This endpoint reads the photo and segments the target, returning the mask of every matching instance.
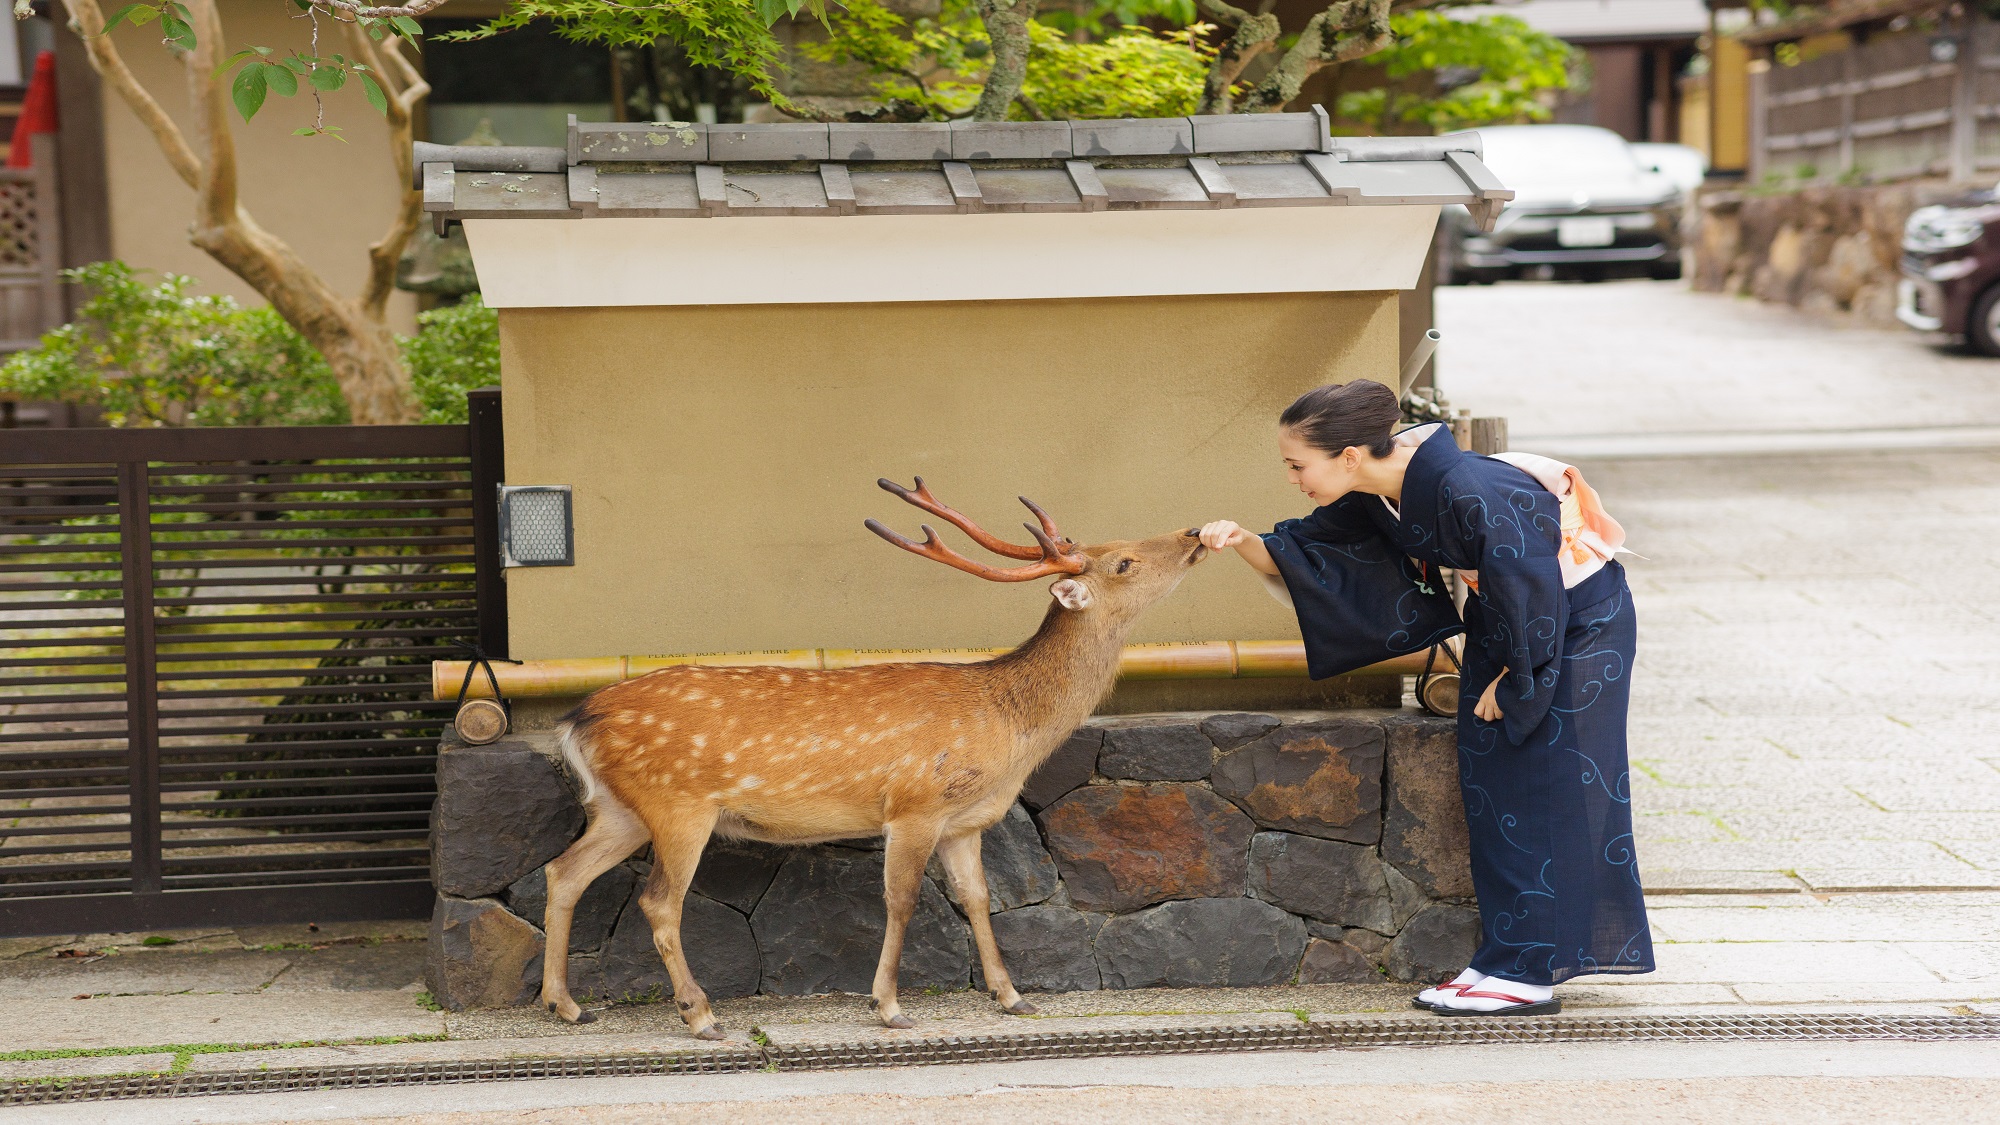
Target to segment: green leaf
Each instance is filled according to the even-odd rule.
[[[364,73],[359,76],[369,103],[380,113],[386,115],[388,107],[387,99],[381,87],[370,75]]]
[[[252,48],[238,52],[226,59],[215,68],[213,75],[217,76],[231,69],[243,60],[257,54]]]
[[[754,8],[758,17],[767,27],[775,23],[778,18],[787,14],[787,0],[753,0]]]
[[[191,24],[192,18],[190,11],[186,6],[173,0],[169,0],[166,7],[182,21]]]
[[[419,43],[423,37],[422,26],[414,19],[407,16],[393,16],[389,21],[392,27],[404,37],[414,44]]]
[[[315,89],[326,92],[338,91],[343,85],[346,79],[346,72],[338,67],[329,65],[322,65],[313,69],[309,75],[309,80]]]
[[[805,0],[786,0],[786,8],[789,15],[796,17],[805,5]]]
[[[296,74],[302,76],[306,75],[312,68],[314,60],[295,55],[281,60],[281,64]]]
[[[158,16],[158,11],[154,6],[144,3],[131,3],[117,10],[106,20],[102,34],[107,35],[121,23],[129,19],[136,26],[142,26]]]
[[[163,42],[191,52],[196,46],[196,36],[191,26],[172,16],[166,16],[161,19]]]
[[[246,122],[252,119],[261,107],[267,95],[267,84],[265,74],[266,64],[252,63],[239,70],[231,85],[231,98],[239,113]]]
[[[258,65],[265,74],[270,89],[282,96],[289,97],[297,93],[297,79],[294,73],[282,65],[266,62]]]

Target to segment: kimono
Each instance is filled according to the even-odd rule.
[[[1301,519],[1285,521],[1264,537],[1299,619],[1313,679],[1329,677],[1466,634],[1458,723],[1459,766],[1483,936],[1470,968],[1506,980],[1549,986],[1580,974],[1652,972],[1654,964],[1633,839],[1625,723],[1637,626],[1622,568],[1587,528],[1565,531],[1566,507],[1547,486],[1513,463],[1461,451],[1442,425],[1399,434],[1399,442],[1418,445],[1406,472],[1399,511],[1374,494],[1351,493]],[[1458,570],[1476,590],[1457,613],[1437,569]],[[1478,720],[1474,704],[1497,677],[1500,722]],[[1576,542],[1578,533],[1600,549],[1589,555]],[[1592,505],[1597,498],[1569,471]]]

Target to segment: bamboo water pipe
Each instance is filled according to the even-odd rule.
[[[807,669],[834,669],[903,662],[971,663],[1004,653],[1007,649],[870,650],[804,649],[779,651],[560,659],[491,664],[504,694],[513,698],[582,696],[606,686],[665,668],[683,665],[724,666],[765,666]],[[1120,678],[1148,680],[1301,677],[1308,673],[1302,641],[1265,641],[1223,641],[1129,645],[1121,651]],[[455,700],[468,668],[467,661],[433,661],[433,698]],[[1427,649],[1359,669],[1355,674],[1414,675],[1424,671]],[[484,675],[473,676],[466,698],[490,698],[493,694]]]

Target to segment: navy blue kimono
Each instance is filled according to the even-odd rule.
[[[1325,678],[1432,645],[1460,632],[1467,634],[1458,718],[1460,772],[1483,935],[1471,968],[1507,980],[1550,986],[1579,974],[1650,972],[1654,964],[1634,847],[1626,740],[1628,696],[1637,627],[1622,567],[1614,561],[1566,591],[1558,559],[1562,524],[1557,497],[1512,464],[1460,450],[1441,425],[1419,447],[1407,469],[1398,512],[1374,494],[1352,493],[1264,536],[1298,613],[1312,678]],[[1462,622],[1438,576],[1439,567],[1478,571],[1478,592],[1468,597]],[[1497,695],[1502,721],[1484,722],[1472,714],[1477,699],[1505,669]]]

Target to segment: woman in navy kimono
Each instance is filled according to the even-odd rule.
[[[1418,995],[1416,1004],[1447,1015],[1532,1014],[1561,1010],[1552,986],[1579,974],[1650,972],[1654,966],[1632,834],[1625,727],[1636,625],[1622,566],[1612,558],[1624,536],[1573,468],[1527,455],[1482,456],[1460,451],[1446,427],[1433,424],[1393,434],[1401,416],[1396,394],[1378,382],[1360,381],[1309,391],[1280,417],[1280,449],[1290,478],[1318,507],[1260,537],[1222,520],[1199,532],[1210,549],[1234,548],[1297,611],[1313,679],[1331,677],[1466,633],[1458,723],[1460,780],[1470,838],[1471,866],[1483,937],[1465,973]],[[1470,589],[1461,618],[1441,579],[1440,567],[1458,572]]]

